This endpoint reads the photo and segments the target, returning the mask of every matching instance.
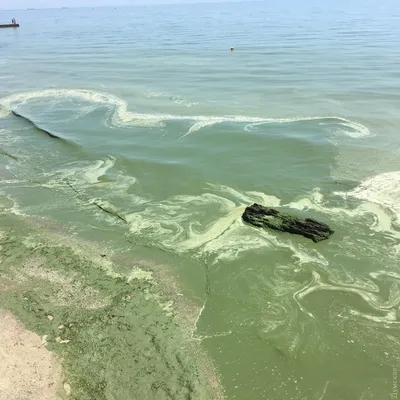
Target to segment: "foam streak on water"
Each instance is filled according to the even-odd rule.
[[[392,171],[375,176],[364,181],[353,190],[346,193],[338,192],[337,194],[346,197],[350,197],[377,204],[392,211],[397,221],[400,221],[400,171]]]
[[[357,285],[352,286],[352,285],[336,282],[336,285],[329,284],[321,282],[321,276],[314,270],[312,282],[307,286],[294,294],[294,298],[300,305],[300,301],[313,292],[322,290],[331,291],[337,291],[359,295],[373,310],[383,312],[386,314],[385,318],[380,316],[380,320],[390,322],[398,323],[396,316],[396,310],[400,303],[400,294],[397,290],[394,296],[387,300],[382,299],[379,293],[379,288],[377,288],[373,291],[370,291],[368,286],[360,287]],[[359,315],[368,315],[364,313]],[[356,312],[353,309],[352,312]],[[303,310],[305,309],[301,306]]]
[[[111,124],[117,127],[127,127],[131,126],[148,127],[162,127],[165,122],[170,121],[195,121],[187,132],[181,136],[182,138],[198,131],[203,128],[223,123],[247,123],[243,130],[250,131],[254,126],[265,124],[288,124],[297,122],[318,121],[322,122],[328,120],[337,124],[344,133],[354,138],[366,137],[370,135],[368,128],[361,124],[342,117],[328,116],[299,117],[283,118],[270,118],[238,116],[188,116],[136,113],[129,110],[129,106],[127,102],[120,98],[107,93],[79,89],[75,90],[69,89],[50,89],[42,91],[19,93],[0,99],[0,102],[5,110],[1,112],[0,118],[8,115],[13,108],[20,106],[30,101],[46,100],[55,101],[71,99],[81,102],[85,102],[109,107],[109,109],[112,113]],[[87,112],[90,112],[91,108],[87,108]],[[343,127],[351,129],[349,130],[343,129]]]

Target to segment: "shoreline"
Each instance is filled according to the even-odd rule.
[[[113,272],[113,261],[103,258],[95,243],[79,243],[79,239],[63,236],[62,229],[55,221],[29,216],[10,215],[10,203],[0,210],[2,216],[0,242],[0,308],[14,321],[36,340],[35,350],[47,355],[46,363],[51,355],[58,358],[58,370],[62,368],[50,386],[59,388],[39,400],[72,399],[106,399],[112,396],[122,399],[130,399],[133,393],[143,398],[156,398],[170,392],[174,399],[224,399],[219,377],[207,352],[192,335],[200,308],[176,293],[180,291],[174,277],[169,274],[169,267],[156,265],[149,260],[137,261],[134,274],[127,278]],[[22,363],[18,368],[29,375],[29,369]],[[40,356],[32,355],[35,359],[40,360]],[[6,375],[3,380],[10,382]],[[65,383],[60,381],[65,375]]]

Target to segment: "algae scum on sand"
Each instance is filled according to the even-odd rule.
[[[30,330],[41,336],[43,345],[60,357],[64,375],[60,389],[61,397],[79,400],[124,399],[151,399],[207,399],[222,398],[221,391],[210,382],[210,368],[197,345],[177,323],[175,318],[162,307],[162,295],[156,294],[154,282],[148,279],[127,279],[111,273],[101,262],[101,256],[94,257],[88,249],[80,249],[71,245],[67,238],[58,237],[55,244],[55,233],[49,240],[20,217],[2,214],[1,229],[3,233],[0,242],[0,308],[10,310]]]

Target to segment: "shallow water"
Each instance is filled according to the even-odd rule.
[[[400,173],[398,128],[400,39],[400,7],[396,2],[371,0],[363,4],[338,1],[334,4],[246,3],[94,9],[43,10],[11,12],[22,28],[0,31],[0,149],[18,160],[2,155],[7,171],[0,170],[2,194],[14,200],[7,213],[45,217],[82,240],[105,243],[107,251],[124,259],[113,266],[122,277],[135,276],[137,260],[160,275],[167,288],[172,278],[178,280],[185,301],[196,306],[182,307],[169,292],[177,315],[190,313],[189,341],[198,342],[213,360],[228,399],[383,399],[393,395],[399,361],[399,229]],[[326,222],[336,231],[330,240],[316,245],[304,238],[254,229],[243,224],[240,217],[245,206],[254,202],[281,208]],[[53,139],[30,123],[12,114],[12,109],[63,140]],[[162,344],[169,341],[158,331]],[[192,379],[196,373],[183,369]],[[153,319],[160,315],[155,305]],[[147,365],[143,355],[140,366]]]

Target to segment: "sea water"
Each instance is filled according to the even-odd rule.
[[[17,214],[22,228],[13,231],[18,240],[27,240],[22,221],[40,217],[79,240],[103,244],[103,251],[121,259],[107,266],[107,278],[93,267],[91,286],[100,279],[111,279],[107,286],[123,292],[111,280],[124,278],[129,282],[158,276],[157,292],[169,287],[158,302],[137,301],[137,320],[151,319],[152,328],[172,314],[187,322],[185,340],[198,346],[184,361],[171,357],[179,346],[168,330],[147,329],[132,331],[139,342],[136,369],[145,370],[153,363],[155,368],[136,378],[143,385],[138,399],[218,398],[223,390],[226,399],[322,399],[326,400],[383,399],[395,396],[400,362],[399,308],[400,302],[400,163],[399,159],[400,3],[378,0],[339,2],[259,2],[13,11],[2,11],[2,19],[16,18],[21,28],[0,31],[0,149],[17,159],[2,155],[1,188],[5,215]],[[336,231],[330,239],[317,245],[303,237],[246,227],[240,218],[244,208],[254,202],[324,221]],[[133,399],[135,394],[117,390],[125,384],[113,368],[104,366],[109,391],[104,398]],[[74,278],[61,268],[58,283],[89,274],[75,262]],[[214,371],[216,376],[199,379],[190,362],[205,358],[199,369]],[[14,110],[63,140],[53,139],[27,121],[12,114]],[[107,310],[111,294],[99,291],[94,298]],[[146,298],[149,289],[140,286],[133,289]],[[124,360],[121,368],[127,376],[133,371]],[[79,305],[60,301],[71,312]],[[162,390],[142,382],[162,382]],[[82,376],[93,368],[80,363]],[[57,234],[47,246],[55,251]],[[151,364],[152,350],[160,356]],[[122,311],[126,321],[133,310]],[[34,224],[35,232],[48,228]],[[213,382],[213,394],[204,389]]]

